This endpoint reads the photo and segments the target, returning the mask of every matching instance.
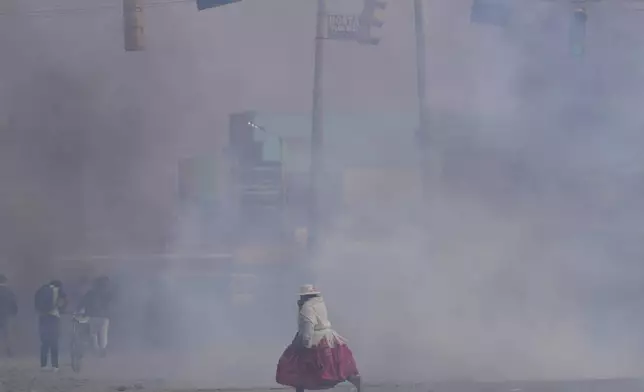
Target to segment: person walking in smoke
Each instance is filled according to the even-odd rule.
[[[11,319],[15,317],[18,312],[18,308],[15,294],[7,285],[8,280],[6,276],[0,273],[0,338],[2,339],[5,346],[5,352],[8,357],[12,357],[13,355],[11,337]]]
[[[347,345],[346,340],[334,331],[328,319],[326,306],[320,292],[312,285],[308,284],[301,287],[300,292],[298,323],[298,331],[296,337],[280,358],[277,366],[276,377],[277,383],[295,388],[297,391],[329,389],[342,382],[347,381],[353,384],[359,392],[361,391],[361,378],[352,353]]]
[[[108,340],[109,325],[110,321],[109,311],[112,300],[112,294],[109,285],[109,277],[102,276],[94,280],[92,287],[82,298],[78,307],[78,312],[90,318],[90,329],[95,348],[97,349],[101,357],[105,357]]]
[[[40,353],[40,362],[42,370],[47,370],[48,358],[51,354],[51,363],[53,371],[58,371],[59,367],[59,357],[60,317],[67,304],[67,297],[63,290],[61,280],[54,280],[39,288],[35,296],[35,308],[39,315],[39,332],[41,344]]]

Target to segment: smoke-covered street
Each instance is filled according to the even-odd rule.
[[[90,368],[86,373],[79,375],[72,373],[68,367],[64,367],[59,374],[44,373],[33,366],[33,360],[21,359],[0,362],[0,384],[3,392],[136,392],[263,392],[287,390],[276,385],[269,385],[254,387],[217,387],[202,385],[190,386],[191,380],[169,380],[162,377],[146,377],[145,371],[136,376],[123,367],[113,363],[101,368]],[[543,381],[520,381],[496,382],[452,381],[429,383],[367,384],[365,390],[369,392],[589,392],[640,392],[644,390],[644,386],[640,380],[632,379],[609,379],[605,380],[587,380]],[[149,358],[149,373],[154,373],[154,367],[161,365],[161,360]],[[337,392],[349,392],[351,388],[347,384],[336,387]],[[116,375],[115,372],[121,371],[121,375]]]
[[[629,392],[642,389],[636,379],[644,377],[644,135],[644,2],[629,0],[0,0],[0,338],[16,358],[0,358],[0,392],[203,391],[290,386],[298,392],[334,386],[376,392]],[[96,356],[88,355],[79,374],[70,369],[71,356],[94,334]]]

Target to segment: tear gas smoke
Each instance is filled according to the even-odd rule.
[[[311,266],[329,306],[331,321],[348,339],[367,381],[604,377],[634,375],[642,365],[641,232],[639,221],[642,166],[639,103],[643,84],[638,19],[613,1],[594,5],[589,15],[586,58],[570,58],[567,43],[568,8],[556,3],[537,2],[518,7],[507,29],[468,24],[470,1],[434,1],[427,7],[430,99],[435,147],[444,160],[442,186],[433,189],[435,203],[429,212],[407,185],[386,196],[377,193],[390,183],[384,178],[374,192],[363,189],[363,201],[329,218],[326,241]],[[3,179],[0,195],[2,267],[24,294],[23,309],[29,309],[30,292],[41,280],[65,270],[52,261],[65,253],[143,253],[173,251],[173,240],[195,236],[175,224],[175,169],[178,158],[215,150],[223,157],[228,113],[245,109],[297,112],[309,111],[314,1],[249,1],[207,14],[183,4],[153,8],[147,13],[149,52],[123,55],[119,12],[21,18],[0,15],[0,46],[3,75],[0,79],[1,174]],[[122,296],[114,329],[119,362],[94,371],[105,376],[163,377],[201,385],[236,386],[272,383],[277,358],[295,331],[295,291],[301,282],[296,271],[258,276],[253,307],[239,311],[225,300],[226,283],[204,276],[199,282],[180,269],[158,270],[129,265],[99,265],[97,269],[119,270]],[[412,2],[389,2],[381,46],[369,48],[334,42],[328,43],[325,88],[328,112],[414,113],[415,104]],[[388,139],[365,139],[354,154],[387,151]],[[402,125],[390,137],[410,137],[414,130]],[[327,149],[327,161],[337,160],[342,152]]]

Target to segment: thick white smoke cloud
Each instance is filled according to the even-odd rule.
[[[567,43],[568,9],[560,4],[534,3],[519,7],[508,29],[468,24],[469,1],[432,1],[427,6],[429,92],[434,133],[445,156],[448,173],[436,208],[429,211],[407,199],[378,200],[372,208],[347,210],[331,220],[327,239],[312,267],[327,298],[333,321],[341,334],[347,335],[367,380],[483,379],[597,377],[633,374],[641,362],[641,254],[639,221],[642,159],[638,157],[642,119],[638,106],[642,81],[638,18],[619,5],[601,4],[590,10],[587,56],[582,60],[569,57]],[[239,110],[306,112],[310,107],[310,94],[314,1],[244,1],[243,5],[198,14],[192,5],[181,4],[147,10],[149,52],[123,55],[119,12],[30,17],[22,24],[0,15],[2,127],[2,176],[2,216],[11,223],[2,228],[4,268],[11,275],[29,275],[36,267],[44,275],[28,280],[28,286],[57,270],[50,263],[56,250],[84,248],[65,235],[70,227],[95,233],[92,240],[104,252],[151,249],[175,234],[192,237],[173,225],[174,170],[178,157],[224,149],[228,113]],[[171,297],[174,320],[166,326],[175,345],[149,363],[133,354],[119,366],[102,368],[108,374],[130,371],[212,385],[266,384],[272,382],[275,361],[295,329],[295,292],[300,282],[296,272],[263,276],[259,312],[247,327],[227,304],[215,278],[198,283],[171,269],[162,281]],[[391,1],[386,12],[382,44],[374,49],[329,41],[325,66],[325,94],[328,111],[413,112],[416,106],[411,2]],[[90,228],[78,226],[78,200],[70,201],[66,150],[86,130],[94,140],[77,158],[92,165]],[[142,319],[150,273],[123,269],[130,278],[123,293],[136,297],[123,312],[134,319]],[[366,140],[362,149],[383,149],[375,140]],[[329,162],[339,152],[329,149]],[[133,321],[124,328],[141,328]],[[516,182],[507,179],[513,169]]]

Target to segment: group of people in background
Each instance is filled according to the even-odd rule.
[[[34,306],[38,316],[38,330],[40,341],[40,365],[42,370],[59,371],[59,344],[61,332],[61,316],[67,310],[69,303],[68,297],[64,290],[62,280],[53,280],[39,287],[34,296]],[[85,315],[90,318],[90,328],[95,347],[101,356],[105,356],[108,338],[110,305],[112,301],[112,293],[109,278],[103,276],[95,279],[90,289],[83,294],[76,307],[76,313]],[[18,303],[15,293],[8,286],[6,276],[0,274],[0,336],[4,344],[6,356],[13,357],[11,329],[11,323],[18,313]]]

